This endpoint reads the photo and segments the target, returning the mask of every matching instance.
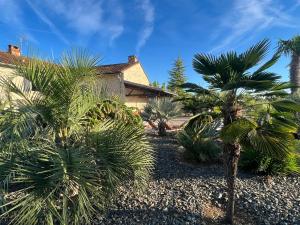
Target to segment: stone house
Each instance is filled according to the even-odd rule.
[[[139,61],[136,56],[129,56],[128,61],[124,63],[105,65],[98,66],[97,69],[99,76],[99,80],[109,95],[116,96],[122,101],[124,101],[127,106],[134,107],[141,109],[146,105],[150,98],[161,97],[170,97],[174,95],[169,92],[163,90],[159,88],[151,87],[148,77]],[[16,76],[14,70],[13,59],[21,57],[21,51],[17,46],[9,45],[7,52],[0,52],[0,76],[12,76],[13,81],[20,85],[24,86],[27,90],[31,88],[31,83],[21,77]]]

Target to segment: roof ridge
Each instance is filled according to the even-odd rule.
[[[96,66],[96,69],[100,72],[104,74],[107,73],[107,74],[111,74],[120,73],[135,65],[139,63],[139,62],[132,63],[126,62],[124,63],[118,63],[112,64],[100,65]],[[24,60],[22,59],[26,59],[29,57],[20,56],[16,56],[11,54],[7,52],[0,51],[0,62],[6,64],[13,64],[14,62],[14,60],[20,60],[18,59]]]
[[[116,63],[112,64],[108,64],[96,66],[99,67],[111,66],[124,65],[129,65],[129,63]]]
[[[113,73],[118,73],[122,72],[135,65],[139,63],[140,62],[137,62],[133,63],[124,63],[112,64],[104,65],[100,65],[96,67],[99,71],[105,74],[106,73],[112,74]]]

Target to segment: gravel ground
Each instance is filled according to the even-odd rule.
[[[177,144],[175,139],[170,136],[163,138],[156,137],[155,135],[149,134],[150,139],[155,149],[156,155],[156,163],[155,170],[147,188],[143,192],[137,193],[128,188],[124,188],[120,191],[120,195],[115,201],[113,207],[108,211],[106,217],[100,218],[97,224],[114,225],[168,225],[197,224],[201,225],[218,224],[224,224],[221,220],[223,213],[222,208],[227,199],[225,195],[225,182],[223,178],[222,165],[204,165],[198,166],[185,163],[180,160],[180,154],[182,150]],[[300,225],[300,177],[274,177],[270,179],[263,177],[240,173],[237,182],[238,187],[236,204],[237,224],[244,225],[268,225],[272,224],[277,225]]]

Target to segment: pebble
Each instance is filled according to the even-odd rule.
[[[212,224],[203,217],[203,207],[206,203],[210,202],[219,208],[223,207],[227,200],[226,193],[226,183],[224,179],[222,165],[194,165],[183,162],[177,158],[182,150],[172,136],[162,138],[149,134],[148,136],[156,151],[156,165],[151,179],[147,187],[144,192],[136,192],[130,187],[121,188],[118,196],[108,211],[106,215],[100,217],[94,224],[113,225],[183,225],[187,224],[194,225],[206,225]],[[252,218],[247,224],[260,225],[300,225],[300,177],[296,176],[272,177],[272,184],[268,187],[262,181],[261,177],[239,172],[237,181],[236,202],[236,216],[244,215],[244,218]],[[222,224],[224,223],[215,221],[213,224]]]

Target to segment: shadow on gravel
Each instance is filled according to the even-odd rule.
[[[169,209],[166,211],[154,208],[148,209],[124,210],[118,210],[112,211],[107,215],[105,220],[101,221],[102,222],[97,224],[117,225],[122,221],[122,225],[226,225],[223,220],[223,212],[216,212],[215,210],[211,210],[203,215],[192,213],[188,211],[179,211],[176,209]],[[256,225],[252,222],[249,222],[244,218],[236,218],[237,224],[242,225]]]
[[[171,208],[167,210],[163,210],[155,208],[149,208],[147,209],[125,210],[118,210],[112,211],[107,215],[105,220],[101,224],[117,224],[116,221],[122,221],[122,224],[129,225],[139,225],[143,224],[152,225],[160,225],[170,224],[174,225],[193,224],[201,224],[202,220],[200,215],[195,214],[188,211],[180,211]],[[106,223],[106,218],[110,222]]]
[[[160,137],[153,133],[147,133],[150,142],[155,149],[155,165],[153,173],[153,178],[158,180],[161,179],[177,179],[200,178],[198,177],[207,178],[224,178],[223,166],[221,163],[207,164],[195,164],[184,162],[181,155],[183,151],[183,149],[180,150],[180,147],[178,143],[174,134],[168,134],[168,136]],[[253,175],[239,170],[238,177],[243,177],[243,179],[250,179],[256,177]]]
[[[165,137],[160,137],[152,133],[148,135],[150,143],[155,147],[155,168],[153,172],[153,179],[183,179],[203,177],[223,177],[223,172],[222,165],[218,164],[206,165],[194,165],[183,162],[180,158],[180,153],[179,146],[176,139],[173,135],[169,135]]]

